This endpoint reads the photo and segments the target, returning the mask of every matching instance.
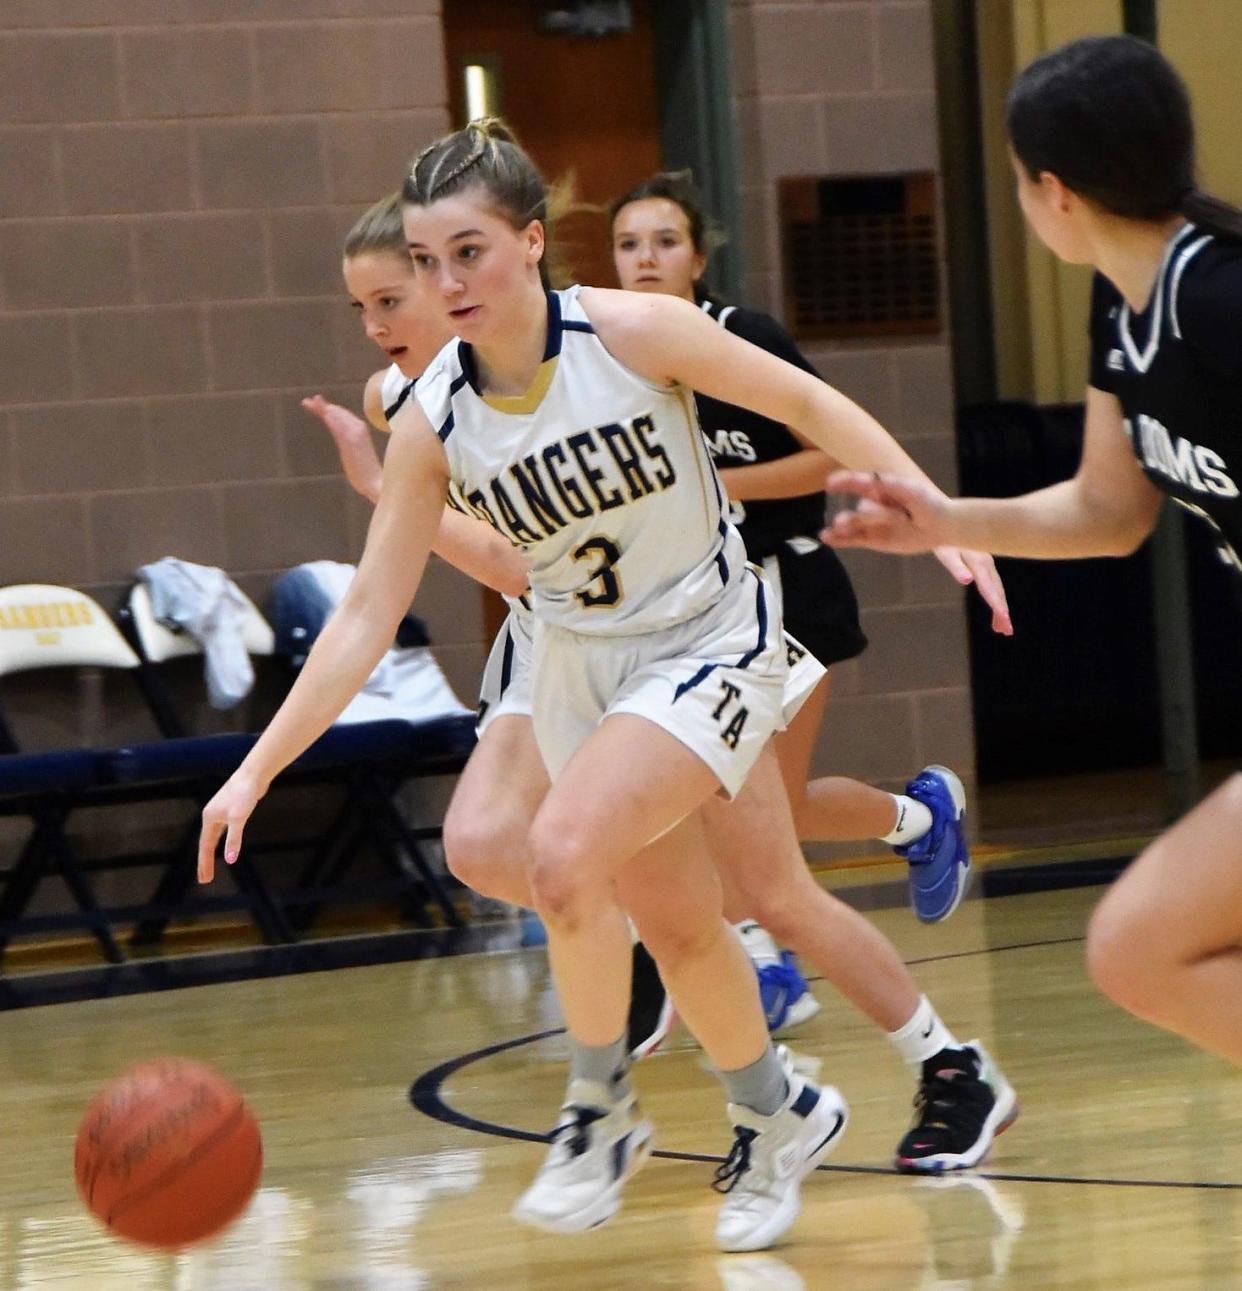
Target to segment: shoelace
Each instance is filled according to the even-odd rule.
[[[549,1134],[549,1141],[554,1144],[563,1143],[571,1156],[576,1157],[583,1155],[589,1146],[589,1129],[592,1124],[604,1118],[606,1113],[598,1109],[586,1107],[577,1107],[573,1109],[574,1119],[559,1123]]]
[[[714,1190],[722,1194],[731,1192],[750,1166],[751,1144],[757,1136],[757,1130],[735,1126],[736,1138],[726,1159],[715,1171],[712,1186]]]
[[[970,1073],[953,1071],[951,1075],[936,1075],[925,1078],[914,1099],[917,1130],[939,1129],[951,1132],[973,1132],[977,1127],[982,1109],[973,1086],[979,1082],[973,1081]]]

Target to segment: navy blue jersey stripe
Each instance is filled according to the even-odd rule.
[[[451,399],[468,383],[469,377],[464,369],[450,384],[449,392],[450,408],[448,414],[437,433],[442,442],[446,441],[453,429],[455,420],[451,405]]]
[[[395,401],[388,407],[384,409],[385,420],[390,421],[393,416],[399,411],[406,401],[413,389],[415,384],[415,380],[410,380],[403,387]]]
[[[735,663],[727,666],[745,670],[766,647],[768,621],[766,601],[764,595],[764,584],[761,578],[748,568],[757,581],[756,614],[758,625],[758,636],[756,645]],[[702,666],[694,676],[677,687],[673,699],[674,703],[685,693],[701,684],[716,668],[723,665],[719,662],[714,662]]]
[[[755,575],[757,586],[756,608],[759,630],[758,640],[754,648],[744,656],[735,666],[741,669],[745,669],[762,652],[766,645],[767,627],[767,608],[764,593],[764,584],[762,579]]]
[[[701,684],[719,666],[718,662],[703,665],[696,674],[689,680],[680,684],[676,689],[673,700],[674,703],[685,693]]]
[[[510,684],[512,677],[514,650],[514,645],[511,628],[506,627],[506,640],[503,654],[500,684],[500,695],[503,696]]]
[[[562,320],[559,294],[549,290],[546,294],[548,311],[547,334],[543,362],[555,357],[560,354],[562,339]]]
[[[594,326],[585,321],[567,320],[562,323],[562,329],[566,331],[579,332],[591,334],[595,333]]]
[[[723,585],[727,586],[729,579],[729,569],[724,554],[724,550],[728,536],[728,526],[722,515],[718,523],[718,532],[721,538],[721,545],[715,556],[715,560]]]

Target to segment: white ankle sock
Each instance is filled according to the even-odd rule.
[[[879,840],[894,846],[903,846],[913,842],[924,835],[932,827],[932,816],[929,808],[924,804],[906,795],[893,795],[896,811],[896,822],[892,830]]]
[[[770,934],[753,920],[747,919],[734,925],[737,932],[749,957],[758,968],[781,962],[779,949]]]
[[[926,996],[921,996],[911,1019],[899,1030],[888,1033],[888,1038],[906,1062],[916,1068],[926,1059],[946,1048],[961,1048],[959,1043],[938,1016]]]

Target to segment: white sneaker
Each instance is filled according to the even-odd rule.
[[[603,1224],[619,1211],[623,1184],[645,1163],[651,1148],[652,1124],[640,1115],[635,1096],[631,1092],[615,1103],[606,1088],[592,1081],[575,1080],[570,1083],[562,1115],[551,1136],[552,1145],[532,1184],[517,1201],[512,1212],[514,1220],[560,1234],[583,1231]]]
[[[719,1214],[716,1230],[717,1244],[725,1251],[762,1250],[772,1245],[790,1228],[800,1211],[800,1182],[833,1150],[848,1121],[848,1107],[835,1087],[818,1087],[801,1076],[791,1075],[789,1096],[780,1110],[765,1117],[747,1107],[730,1103],[728,1108],[737,1136],[727,1160],[716,1172],[714,1188],[728,1194]]]

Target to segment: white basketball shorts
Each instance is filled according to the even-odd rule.
[[[532,633],[533,621],[529,614],[519,614],[511,610],[495,638],[486,663],[481,683],[478,709],[477,732],[480,739],[492,721],[499,716],[517,716],[530,717],[532,712],[533,646]]]
[[[759,571],[749,565],[741,578],[707,612],[665,630],[631,636],[606,637],[581,634],[540,621],[534,631],[534,729],[544,761],[553,779],[604,718],[621,712],[643,716],[671,734],[707,764],[730,797],[736,795],[768,737],[784,725],[784,698],[788,672],[785,640],[770,587]]]

